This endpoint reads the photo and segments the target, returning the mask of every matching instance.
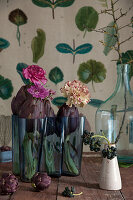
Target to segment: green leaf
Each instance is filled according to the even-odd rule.
[[[60,53],[64,53],[69,54],[69,53],[73,55],[73,64],[75,60],[75,55],[78,54],[84,54],[89,53],[92,49],[93,46],[91,44],[87,43],[83,44],[79,46],[75,49],[72,49],[71,46],[65,43],[61,43],[57,45],[56,48]]]
[[[32,2],[36,5],[40,7],[51,7],[52,9],[52,2],[49,0],[32,0]]]
[[[56,0],[55,2],[52,0],[53,1],[49,0],[32,0],[32,2],[36,5],[40,7],[50,7],[52,10],[53,20],[54,18],[54,9],[57,7],[66,7],[71,6],[74,2],[76,0]]]
[[[23,25],[27,23],[27,17],[25,13],[21,10],[20,9],[16,9],[12,11],[11,11],[9,15],[9,20],[14,24],[18,26]]]
[[[37,158],[34,158],[33,155],[32,151],[33,149],[33,144],[31,139],[29,139],[28,134],[27,132],[24,137],[23,144],[24,153],[25,163],[25,169],[26,169],[25,173],[25,177],[29,179],[31,179],[35,173],[36,172],[37,164]],[[32,134],[34,134],[33,132]]]
[[[75,21],[77,26],[79,30],[84,31],[85,31],[84,35],[85,37],[86,31],[90,31],[89,32],[96,28],[96,26],[98,22],[98,14],[96,10],[92,7],[88,7],[86,6],[81,8],[80,8],[75,18]]]
[[[52,69],[49,74],[49,79],[56,84],[62,81],[63,81],[64,76],[62,70],[61,72],[60,68],[56,67]]]
[[[117,41],[116,37],[114,36],[116,35],[116,31],[114,27],[114,25],[116,25],[114,22],[114,21],[110,23],[109,23],[105,30],[104,37],[104,41],[105,45],[103,53],[107,56],[108,54],[112,49],[112,47],[114,47]]]
[[[61,106],[67,101],[67,98],[60,96],[61,97],[57,97],[52,100],[52,103],[55,105],[60,107]]]
[[[103,102],[104,104],[104,101],[97,99],[91,99],[91,100],[88,104],[88,105],[99,108],[100,107]]]
[[[122,53],[122,63],[125,64],[130,63],[131,67],[131,69],[129,75],[129,79],[131,79],[133,75],[133,50],[129,50],[124,53]],[[120,61],[118,60],[117,64],[120,64]]]
[[[20,76],[23,82],[28,85],[29,83],[30,85],[30,81],[27,79],[25,79],[22,73],[23,71],[23,69],[27,68],[28,65],[24,63],[18,63],[16,69]]]
[[[0,74],[0,97],[4,100],[10,98],[12,96],[13,88],[11,80],[7,79],[6,79],[2,76]]]
[[[36,63],[37,63],[39,59],[43,56],[44,52],[44,48],[46,40],[45,32],[41,29],[37,29],[37,36],[32,39],[31,48],[32,48],[33,56],[33,62]]]
[[[78,70],[77,73],[79,77],[79,80],[82,81],[82,82],[87,84],[87,82],[88,84],[91,80],[93,85],[93,82],[99,83],[104,81],[103,80],[106,78],[106,70],[104,66],[105,65],[100,62],[95,61],[97,60],[88,60],[85,64],[85,62],[81,64],[80,65]]]
[[[91,51],[93,46],[91,44],[87,43],[86,43],[84,44],[83,44],[79,46],[75,49],[75,55],[78,54],[85,54]]]
[[[73,55],[73,50],[68,44],[64,43],[61,43],[57,45],[56,48],[60,53],[69,53]]]
[[[56,7],[66,7],[71,6],[74,2],[76,0],[56,0],[54,4],[56,9]]]
[[[74,161],[71,156],[70,151],[69,143],[70,139],[70,135],[68,135],[65,140],[64,143],[64,162],[66,166],[66,167],[70,173],[75,174],[73,175],[78,175],[79,172],[75,162]]]
[[[23,25],[27,23],[27,17],[23,11],[19,9],[14,9],[16,10],[11,11],[9,15],[9,21],[16,25],[17,25],[17,30],[16,37],[18,41],[20,47],[20,36],[21,36],[19,28],[20,25]]]
[[[0,49],[4,49],[8,47],[9,47],[10,43],[6,40],[2,38],[0,38]]]
[[[47,137],[44,137],[43,146],[44,153],[45,157],[45,162],[46,172],[47,170],[48,174],[51,174],[55,172],[54,157],[54,147],[52,143],[48,141],[47,142]]]
[[[121,163],[120,161],[119,166],[119,167],[128,168],[132,166],[133,166],[133,164],[131,163]]]

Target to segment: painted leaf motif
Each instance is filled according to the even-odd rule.
[[[9,47],[10,43],[6,40],[2,38],[0,38],[0,51],[1,51],[6,48]]]
[[[9,20],[14,24],[18,26],[23,25],[27,23],[27,17],[23,11],[19,9],[17,9],[13,10],[12,12],[10,12],[9,16]]]
[[[18,63],[16,69],[20,76],[22,80],[25,84],[30,84],[30,81],[29,80],[24,78],[22,72],[24,67],[25,69],[28,65],[24,63]]]
[[[56,0],[54,4],[56,9],[56,7],[66,7],[71,6],[74,2],[76,0]]]
[[[91,100],[88,104],[88,105],[99,108],[100,107],[103,102],[104,104],[104,101],[97,99],[91,99]]]
[[[37,29],[37,36],[32,39],[31,48],[32,48],[33,56],[33,62],[36,63],[37,63],[39,59],[43,56],[44,52],[44,50],[46,39],[45,32],[41,29]]]
[[[61,106],[67,101],[67,98],[60,96],[61,97],[57,97],[52,100],[52,103],[55,105],[60,107]]]
[[[104,81],[103,80],[106,78],[106,70],[104,66],[105,65],[100,62],[95,61],[97,60],[89,60],[85,63],[80,64],[79,68],[77,73],[79,77],[79,80],[83,82],[84,83],[90,83],[88,82],[92,81],[92,85],[93,87],[93,82],[99,83]]]
[[[62,81],[63,81],[64,76],[61,70],[59,69],[61,68],[56,67],[52,69],[49,74],[49,79],[56,84],[57,84]]]
[[[83,54],[87,53],[91,51],[93,46],[91,44],[87,43],[85,44],[83,44],[79,46],[75,49],[75,54]]]
[[[11,11],[8,18],[10,19],[8,20],[17,26],[17,30],[16,37],[18,41],[20,47],[20,38],[21,36],[19,28],[20,25],[23,25],[27,23],[27,17],[23,11],[19,9],[14,9],[16,10]]]
[[[98,14],[96,10],[92,7],[88,7],[87,6],[80,8],[75,18],[75,21],[77,26],[79,30],[84,31],[85,31],[84,37],[86,33],[86,31],[90,31],[89,32],[93,30],[91,29],[95,29],[98,22]]]
[[[110,22],[112,23],[109,23],[105,30],[107,32],[105,33],[104,34],[104,42],[106,46],[105,45],[103,53],[107,56],[108,54],[112,49],[112,47],[114,47],[117,41],[116,36],[115,38],[116,31],[114,27],[115,26],[114,22]]]
[[[66,7],[71,6],[74,2],[76,0],[56,0],[55,2],[52,0],[53,1],[49,0],[32,0],[32,2],[36,5],[40,7],[50,7],[52,10],[53,20],[55,18],[54,13],[55,8],[58,7]]]
[[[61,43],[57,45],[56,48],[60,53],[69,53],[73,55],[73,50],[68,44],[64,43]]]
[[[0,74],[0,98],[2,98],[4,100],[10,98],[12,96],[13,88],[11,80],[7,79],[6,79],[2,76]]]
[[[40,7],[51,7],[52,9],[52,2],[49,0],[32,0],[32,2],[36,5]]]
[[[131,69],[130,74],[129,72],[129,76],[130,80],[133,75],[133,51],[133,50],[129,50],[124,53],[122,53],[122,63],[124,64],[131,63]],[[120,64],[120,61],[118,61],[117,64]],[[132,61],[132,62],[131,62],[131,61]]]

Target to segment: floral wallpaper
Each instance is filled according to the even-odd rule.
[[[11,115],[11,110],[10,105],[12,98],[16,94],[19,89],[27,80],[22,77],[22,69],[29,65],[36,64],[44,68],[47,73],[48,82],[47,87],[50,87],[56,90],[56,95],[53,100],[52,105],[56,112],[58,108],[66,99],[61,96],[60,89],[64,83],[69,80],[79,80],[86,84],[90,91],[92,99],[97,99],[97,101],[92,101],[92,104],[88,105],[80,111],[87,117],[93,131],[95,128],[95,112],[100,103],[110,96],[114,89],[117,77],[116,70],[116,62],[111,61],[116,59],[116,53],[109,48],[117,43],[116,38],[110,35],[116,32],[113,27],[112,17],[101,12],[102,9],[108,9],[108,4],[110,0],[22,0],[0,0],[0,23],[1,27],[0,32],[0,113],[6,115]],[[133,52],[132,48],[133,44],[133,40],[129,40],[122,48],[123,52],[123,60],[129,60],[133,59]],[[119,0],[117,7],[126,10],[133,4],[132,0]],[[124,19],[119,21],[120,25],[124,24],[128,24],[128,20],[132,18],[132,11],[127,13]],[[122,38],[129,34],[130,35],[129,27],[123,30],[121,37]],[[111,33],[108,35],[100,32],[100,27],[107,27],[104,31]],[[108,45],[104,47],[103,43],[107,43]],[[99,31],[92,31],[95,29]]]

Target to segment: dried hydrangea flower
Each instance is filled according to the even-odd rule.
[[[67,81],[64,86],[65,87],[61,88],[61,93],[65,96],[63,97],[67,97],[67,101],[66,104],[71,107],[73,105],[81,107],[85,106],[86,104],[90,102],[90,93],[86,85],[85,85],[79,81],[77,80],[73,80],[75,81]]]

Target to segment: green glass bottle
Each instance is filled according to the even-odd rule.
[[[120,64],[118,65],[117,66],[117,81],[116,85],[115,90],[111,96],[97,109],[95,119],[96,132],[98,135],[100,131],[104,133],[111,143],[115,143],[117,145],[118,153],[118,158],[120,162],[131,163],[133,163],[133,94],[130,88],[130,70],[131,66],[128,64]]]

